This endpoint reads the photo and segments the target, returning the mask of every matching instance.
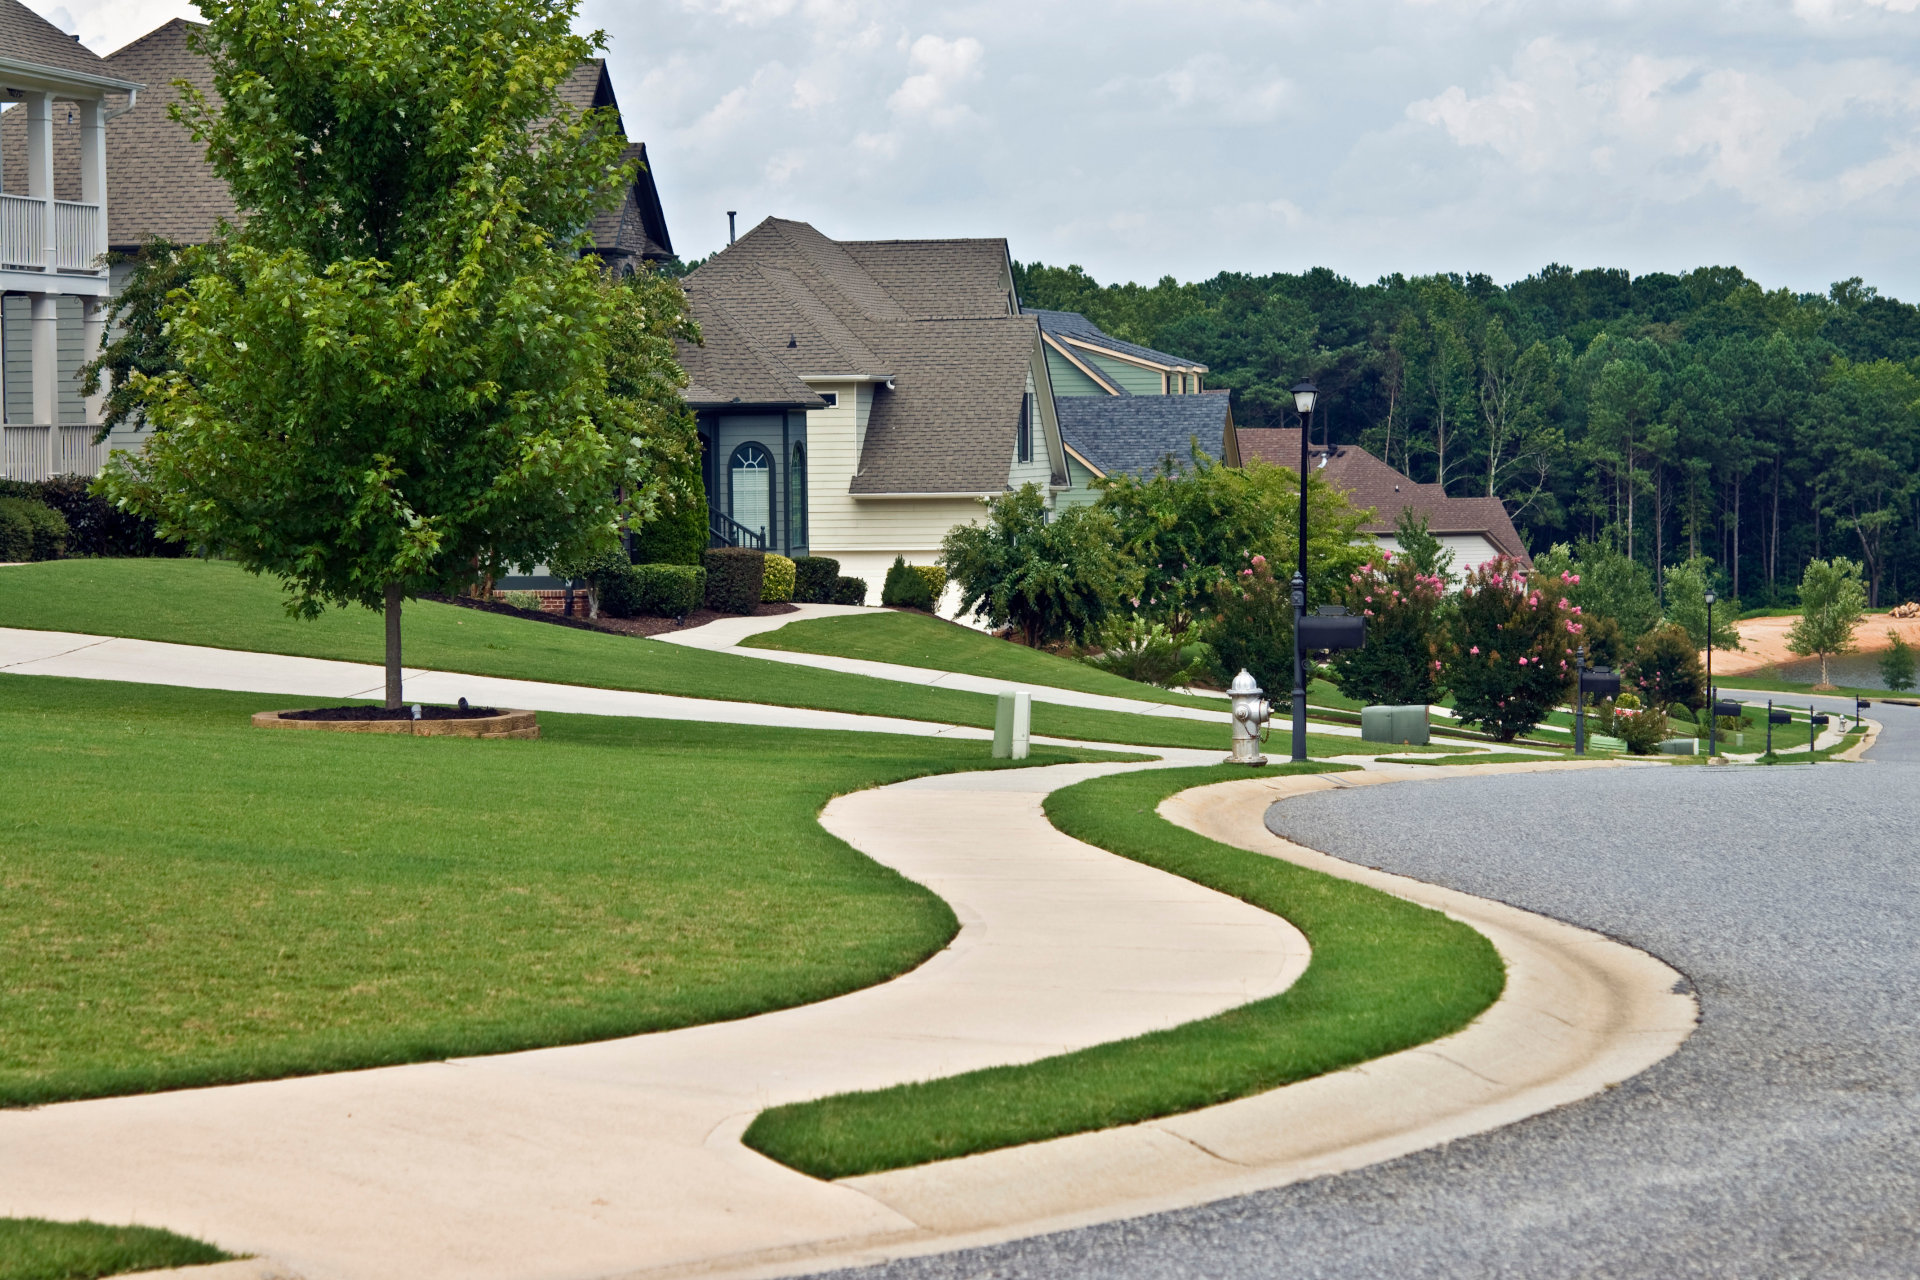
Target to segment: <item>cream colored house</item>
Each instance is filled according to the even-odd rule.
[[[691,380],[685,396],[698,414],[713,542],[836,558],[843,574],[867,580],[870,604],[878,602],[887,567],[900,555],[912,563],[933,563],[950,528],[983,518],[981,500],[1035,481],[1051,503],[1070,485],[1042,332],[1035,318],[1021,314],[1004,239],[835,242],[805,223],[769,218],[691,274],[685,283],[705,344],[679,352]]]

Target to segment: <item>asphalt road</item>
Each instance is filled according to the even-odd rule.
[[[841,1274],[904,1280],[1112,1277],[1851,1277],[1920,1275],[1920,708],[1875,706],[1887,729],[1866,765],[1636,770],[1435,780],[1426,784],[1321,793],[1276,805],[1268,825],[1305,845],[1597,928],[1654,953],[1689,976],[1702,1000],[1702,1026],[1674,1057],[1601,1096],[1503,1129],[1360,1171],[1178,1212]]]

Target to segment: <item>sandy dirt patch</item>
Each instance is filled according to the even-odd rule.
[[[1716,651],[1713,656],[1714,676],[1743,674],[1795,659],[1787,647],[1786,635],[1797,618],[1789,616],[1758,618],[1741,622],[1737,628],[1743,648],[1738,651]],[[1894,619],[1881,615],[1870,615],[1855,629],[1854,636],[1859,653],[1876,653],[1889,647],[1887,632],[1892,629],[1910,644],[1920,645],[1920,618]]]

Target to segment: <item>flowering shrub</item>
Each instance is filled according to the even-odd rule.
[[[1428,704],[1438,701],[1444,692],[1442,659],[1445,581],[1440,575],[1423,573],[1410,557],[1381,550],[1358,571],[1353,573],[1334,599],[1367,619],[1366,643],[1362,649],[1335,652],[1330,661],[1333,678],[1345,695],[1367,704]]]
[[[1574,679],[1575,651],[1583,632],[1580,610],[1555,588],[1564,584],[1552,579],[1533,585],[1517,561],[1504,555],[1471,571],[1460,591],[1448,631],[1451,650],[1443,660],[1442,676],[1455,695],[1455,711],[1464,722],[1479,724],[1500,741],[1509,741],[1535,728],[1567,695]]]
[[[1292,661],[1292,611],[1289,580],[1276,576],[1264,556],[1256,555],[1232,577],[1216,585],[1211,594],[1213,610],[1205,632],[1217,655],[1220,673],[1229,679],[1244,667],[1270,695],[1290,691],[1293,684]]]
[[[1623,692],[1612,704],[1605,719],[1606,731],[1623,740],[1631,753],[1639,755],[1652,754],[1657,748],[1657,744],[1668,736],[1666,715],[1660,705],[1643,706],[1640,699],[1631,693]]]

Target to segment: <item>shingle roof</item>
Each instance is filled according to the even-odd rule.
[[[1361,528],[1371,534],[1391,534],[1402,510],[1410,509],[1427,518],[1429,532],[1436,534],[1481,534],[1503,553],[1531,562],[1503,503],[1496,497],[1465,498],[1447,495],[1439,485],[1415,482],[1359,446],[1336,445],[1329,456],[1319,445],[1311,447],[1310,466],[1326,460],[1319,472],[1331,485],[1346,492],[1353,507],[1374,509],[1374,517]],[[1296,469],[1301,437],[1298,428],[1239,428],[1235,435],[1243,461],[1255,459]]]
[[[103,66],[101,59],[90,50],[79,44],[77,36],[68,35],[17,0],[0,0],[0,57],[56,70],[117,77],[117,73]]]
[[[737,404],[821,409],[825,402],[779,362],[763,357],[724,306],[698,289],[688,289],[690,313],[701,326],[704,345],[676,342],[676,360],[690,377],[682,397],[695,408],[717,408]]]
[[[1002,240],[835,242],[805,223],[769,218],[703,265],[686,281],[692,295],[719,302],[760,356],[784,367],[796,378],[846,376],[894,382],[877,388],[858,471],[849,488],[855,494],[998,492],[1006,486],[1021,408],[1039,337],[1034,319],[1012,314]],[[709,332],[709,348],[721,339]]]
[[[147,84],[133,110],[109,122],[107,129],[108,237],[110,247],[129,251],[154,236],[180,244],[202,243],[211,238],[220,221],[237,216],[229,190],[206,162],[204,147],[167,113],[181,95],[172,82],[183,79],[198,88],[217,109],[219,101],[208,60],[188,47],[189,36],[202,27],[176,18],[110,54],[105,60],[118,74]]]
[[[1023,313],[1033,315],[1038,321],[1043,331],[1057,338],[1069,338],[1117,354],[1134,356],[1157,364],[1171,366],[1179,369],[1206,372],[1208,367],[1186,357],[1173,355],[1111,337],[1080,313],[1047,310],[1022,306]]]
[[[1061,396],[1055,402],[1063,437],[1070,448],[1104,474],[1146,475],[1170,458],[1178,468],[1189,464],[1194,443],[1215,461],[1223,459],[1227,431],[1231,427],[1230,397],[1224,394],[1127,397],[1107,396]]]

